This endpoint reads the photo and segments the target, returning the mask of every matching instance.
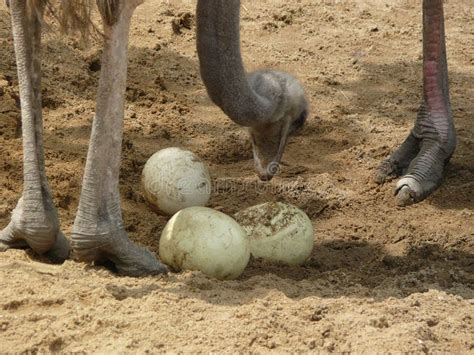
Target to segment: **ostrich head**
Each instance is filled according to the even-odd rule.
[[[261,70],[246,74],[241,57],[240,42],[240,0],[199,0],[197,7],[197,20],[198,24],[197,41],[197,46],[200,62],[201,76],[211,99],[216,104],[235,122],[243,126],[249,127],[250,136],[252,141],[256,169],[259,176],[262,180],[270,180],[277,172],[289,135],[303,125],[308,113],[308,105],[303,88],[296,78],[285,72],[268,70]]]

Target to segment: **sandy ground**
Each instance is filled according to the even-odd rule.
[[[28,251],[9,251],[0,255],[0,352],[119,352],[123,353],[164,352],[358,352],[474,353],[474,7],[471,0],[448,0],[445,7],[452,101],[459,140],[458,148],[447,171],[445,183],[431,198],[413,207],[398,208],[393,197],[394,181],[380,187],[371,181],[376,167],[406,136],[413,122],[421,95],[421,0],[342,0],[245,1],[242,16],[242,45],[247,68],[275,67],[293,72],[303,81],[312,107],[307,127],[288,144],[282,173],[269,183],[260,183],[254,174],[249,142],[244,131],[226,118],[208,99],[198,73],[194,28],[174,32],[183,13],[194,13],[194,1],[148,1],[136,11],[132,32],[121,181],[125,223],[131,238],[158,253],[158,237],[167,219],[150,211],[139,191],[140,172],[147,158],[158,149],[176,145],[197,152],[209,165],[215,187],[210,206],[230,214],[259,202],[281,200],[295,204],[307,212],[315,227],[315,247],[312,256],[302,267],[290,268],[253,260],[239,280],[222,282],[191,272],[141,279],[118,277],[107,270],[70,261],[60,266],[50,265]],[[86,46],[73,39],[62,40],[53,31],[45,37],[44,70],[44,103],[47,171],[65,232],[69,234],[77,206],[94,105],[100,45],[94,41]],[[22,189],[21,139],[18,134],[18,91],[8,13],[0,0],[0,196],[0,228],[6,225]]]

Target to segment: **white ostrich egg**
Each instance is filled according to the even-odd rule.
[[[191,207],[182,210],[175,214],[169,221],[162,232],[159,245],[159,253],[161,261],[177,270],[199,270],[209,276],[219,279],[234,279],[241,275],[248,263],[250,256],[249,243],[246,233],[234,219],[221,212],[205,207]]]
[[[234,217],[247,233],[249,238],[251,254],[255,257],[261,258],[268,261],[284,263],[290,265],[300,265],[309,257],[312,251],[314,243],[313,227],[309,218],[303,211],[292,205],[279,202],[271,202],[250,207],[237,213]]]
[[[142,174],[142,186],[145,198],[151,205],[159,211],[168,215],[172,215],[182,209],[193,206],[205,206],[210,198],[211,188],[211,183],[209,171],[203,162],[192,152],[173,147],[161,150],[152,155],[145,164]]]

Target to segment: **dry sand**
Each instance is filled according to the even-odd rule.
[[[308,213],[315,228],[315,247],[312,256],[302,267],[294,268],[268,264],[254,259],[239,280],[222,282],[191,272],[139,279],[118,277],[107,270],[70,261],[61,266],[50,265],[28,251],[9,251],[0,255],[0,352],[83,352],[87,353],[200,352],[357,352],[474,353],[474,7],[471,0],[449,0],[445,5],[452,102],[460,142],[446,173],[445,183],[432,197],[413,207],[397,208],[393,195],[394,181],[380,187],[371,181],[376,167],[407,135],[413,123],[421,96],[421,1],[283,0],[242,1],[242,46],[247,69],[274,67],[295,73],[303,82],[312,105],[307,127],[288,144],[282,173],[269,183],[260,183],[255,175],[247,135],[211,103],[200,80],[195,49],[194,25],[178,34],[182,14],[194,12],[195,1],[148,1],[137,10],[132,27],[121,184],[125,224],[131,238],[158,253],[158,237],[167,219],[150,211],[139,191],[140,172],[147,158],[159,148],[178,146],[197,152],[209,165],[215,187],[210,205],[229,214],[260,202],[282,200],[297,205]],[[47,171],[66,235],[70,232],[76,210],[94,106],[100,45],[94,41],[85,46],[73,39],[63,40],[52,31],[45,37],[44,64],[44,104]],[[18,90],[8,12],[0,0],[0,174],[0,228],[6,225],[22,189],[21,139],[18,134]]]

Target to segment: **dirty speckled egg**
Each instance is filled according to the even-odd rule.
[[[209,171],[203,162],[192,152],[173,147],[161,150],[152,155],[145,164],[142,174],[142,189],[145,197],[152,207],[160,212],[168,215],[172,215],[182,209],[193,206],[205,206],[210,198],[211,188],[211,183]]]
[[[191,207],[182,210],[175,214],[169,221],[162,232],[159,245],[159,254],[161,260],[175,270],[199,270],[209,276],[219,279],[234,279],[241,275],[248,263],[250,256],[249,242],[246,233],[234,219],[221,212],[205,207]]]
[[[279,202],[271,202],[250,207],[237,213],[234,217],[247,233],[250,243],[250,251],[253,256],[272,262],[279,262],[291,265],[300,265],[309,257],[312,251],[314,243],[313,227],[309,218],[303,211],[292,205]]]

